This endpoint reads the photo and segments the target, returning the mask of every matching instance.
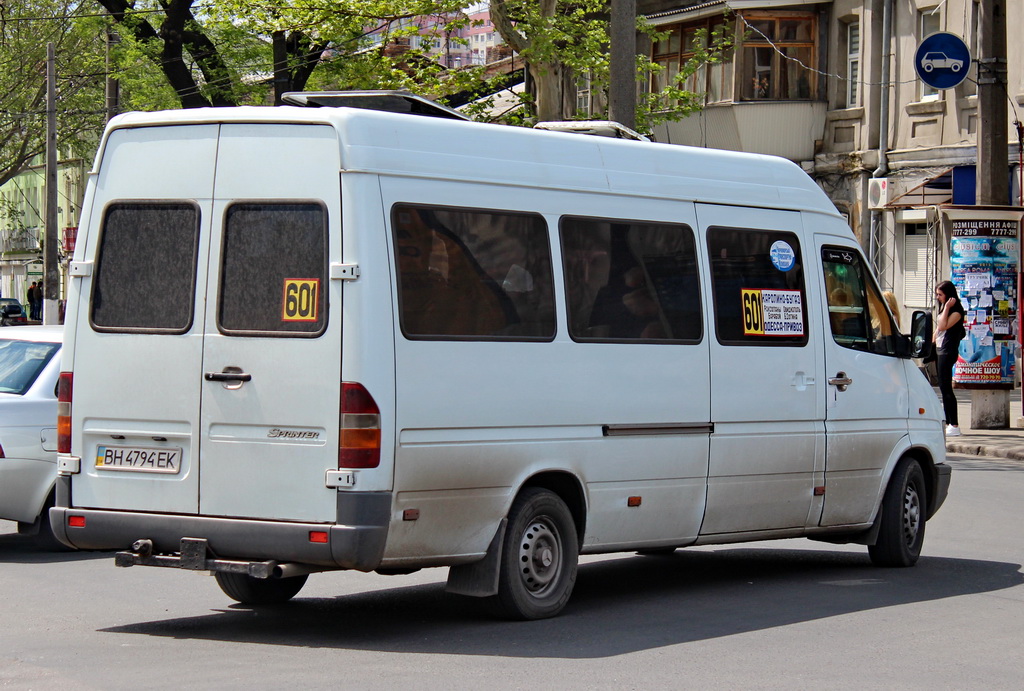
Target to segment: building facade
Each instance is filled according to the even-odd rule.
[[[883,288],[893,290],[904,312],[933,306],[932,286],[949,275],[950,221],[943,209],[948,205],[974,205],[978,123],[978,65],[975,59],[961,85],[943,91],[929,87],[916,76],[915,54],[923,38],[940,31],[960,36],[977,58],[979,7],[975,0],[709,0],[701,1],[639,0],[639,10],[668,37],[649,48],[654,59],[665,67],[652,86],[678,72],[704,34],[727,22],[736,45],[725,62],[700,69],[687,81],[693,90],[705,93],[705,109],[683,120],[659,126],[654,133],[658,141],[779,155],[799,163],[826,191],[846,217],[876,269]],[[1024,47],[1011,39],[1007,49],[1007,109],[1010,125],[1006,148],[1006,170],[1012,181],[1006,204],[1021,205],[1021,164],[1016,123],[1024,106]],[[1003,3],[1009,35],[1024,23],[1024,3]]]
[[[0,187],[0,296],[15,297],[27,305],[27,290],[31,282],[43,280],[43,247],[45,224],[45,167],[43,156],[38,156],[29,167]],[[73,250],[81,211],[88,168],[85,159],[65,158],[58,161],[58,254],[62,284],[59,294],[63,300],[64,270]]]

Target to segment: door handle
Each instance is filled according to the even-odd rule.
[[[840,392],[845,391],[849,385],[853,384],[853,379],[848,376],[845,372],[841,371],[836,374],[836,376],[828,379],[828,383],[831,385],[835,385]]]
[[[246,382],[251,381],[252,377],[250,374],[243,372],[240,368],[234,367],[225,367],[222,372],[207,372],[203,375],[206,381],[232,382]]]
[[[206,381],[252,381],[252,375],[241,372],[236,373],[232,372],[206,372]]]

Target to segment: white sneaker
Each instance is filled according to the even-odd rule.
[[[947,425],[945,431],[945,435],[948,437],[961,436],[961,432],[959,427],[954,425]]]

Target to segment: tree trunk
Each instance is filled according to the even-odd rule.
[[[543,62],[535,65],[534,75],[536,86],[536,113],[538,121],[555,121],[563,119],[562,110],[562,95],[563,91],[562,68],[561,63]]]

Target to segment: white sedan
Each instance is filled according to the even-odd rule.
[[[49,527],[48,507],[52,505],[57,461],[57,410],[56,387],[60,366],[62,326],[20,326],[0,330],[0,519],[18,521],[19,532],[37,535],[38,542],[48,547],[58,547]]]

